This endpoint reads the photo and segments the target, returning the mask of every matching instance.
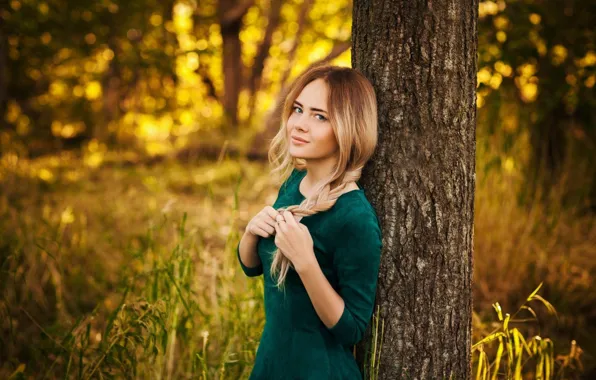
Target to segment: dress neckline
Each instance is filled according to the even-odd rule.
[[[295,193],[296,193],[300,202],[305,199],[306,199],[306,196],[301,193],[300,189],[300,185],[302,181],[307,173],[306,169],[302,171],[297,170],[298,174],[298,177],[296,181],[296,189]],[[356,181],[357,185],[359,188],[355,190],[351,190],[340,195],[337,200],[351,193],[362,193],[365,191],[359,186],[359,181]]]

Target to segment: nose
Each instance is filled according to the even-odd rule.
[[[305,132],[307,131],[307,120],[302,118],[306,117],[305,116],[305,114],[303,114],[295,121],[294,126],[295,128]]]

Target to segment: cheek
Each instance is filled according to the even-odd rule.
[[[288,119],[287,123],[288,127],[289,127],[289,126],[294,124],[294,120],[296,119],[296,113],[292,113]]]
[[[321,133],[320,139],[329,145],[333,145],[336,144],[336,140],[335,135],[332,128],[330,126],[329,128],[325,128]]]

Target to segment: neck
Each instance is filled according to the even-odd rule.
[[[322,180],[330,175],[336,166],[338,160],[337,156],[334,155],[329,157],[318,159],[306,159],[306,165],[307,173],[304,178],[305,184],[308,189],[311,189],[322,181]]]

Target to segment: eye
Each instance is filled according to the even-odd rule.
[[[317,120],[321,121],[327,121],[327,118],[320,114],[315,114],[315,116],[319,116],[322,117]],[[296,109],[300,110],[302,109],[298,106],[293,106],[293,110],[295,111]]]

